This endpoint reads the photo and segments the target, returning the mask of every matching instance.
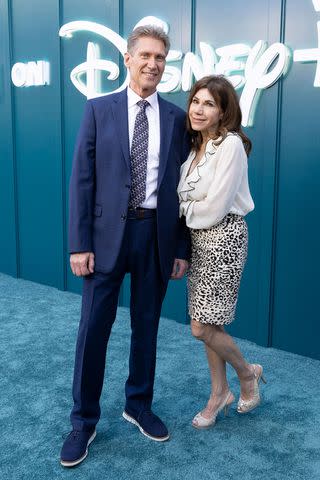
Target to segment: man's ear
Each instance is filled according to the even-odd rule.
[[[129,65],[130,55],[127,51],[124,55],[124,64],[127,68]]]

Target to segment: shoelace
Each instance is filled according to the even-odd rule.
[[[65,432],[62,434],[62,438],[65,439],[70,435],[72,435],[73,440],[74,439],[78,439],[77,438],[80,434],[82,432],[75,430],[71,431]]]

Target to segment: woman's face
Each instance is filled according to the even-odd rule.
[[[192,99],[189,109],[189,118],[191,125],[192,129],[196,131],[200,131],[204,136],[215,134],[219,121],[222,118],[223,114],[212,96],[207,88],[203,88],[198,90]]]

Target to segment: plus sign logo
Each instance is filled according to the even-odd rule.
[[[317,64],[316,69],[314,81],[314,87],[320,87],[320,20],[317,23],[318,47],[314,48],[306,49],[299,49],[294,51],[293,58],[293,62],[301,62],[305,63],[314,62]],[[320,12],[320,0],[313,0],[314,8],[316,12]]]
[[[206,42],[200,41],[196,52],[186,52],[170,49],[166,61],[166,66],[162,80],[158,87],[158,91],[163,93],[186,92],[190,90],[195,80],[210,74],[222,74],[226,76],[237,90],[241,90],[240,101],[243,126],[253,126],[256,109],[263,91],[273,85],[282,77],[288,73],[293,62],[309,63],[316,62],[316,68],[313,87],[320,87],[320,20],[316,23],[318,42],[317,48],[292,49],[279,41],[270,45],[263,39],[258,40],[252,45],[237,43],[219,46],[215,46]],[[88,42],[85,61],[75,66],[70,73],[70,78],[75,88],[88,98],[109,94],[123,89],[129,84],[129,72],[119,87],[111,91],[107,84],[119,78],[119,63],[106,58],[101,58],[100,44],[105,41],[119,52],[121,58],[125,55],[127,40],[106,26],[91,21],[72,21],[60,27],[59,36],[70,39],[82,31],[88,32],[99,40],[99,44],[92,41]],[[50,85],[50,63],[40,60],[24,63],[18,63],[12,66],[12,81],[16,87],[43,85]],[[164,21],[155,17],[148,16],[141,19],[136,26],[147,24],[155,24],[168,32],[170,26]],[[316,13],[320,13],[320,0],[311,0]],[[310,0],[308,4],[310,9]]]

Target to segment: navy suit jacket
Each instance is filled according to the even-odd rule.
[[[77,139],[70,182],[69,243],[70,253],[95,252],[95,270],[107,273],[113,271],[120,249],[124,232],[129,199],[131,182],[128,123],[127,89],[124,91],[87,101],[84,116]],[[159,256],[162,275],[166,279],[170,277],[174,258],[188,259],[190,254],[190,241],[184,218],[179,220],[179,204],[176,190],[179,180],[181,162],[185,161],[189,152],[190,144],[185,129],[185,111],[158,96],[160,120],[160,159],[158,177],[157,206],[157,229]]]

